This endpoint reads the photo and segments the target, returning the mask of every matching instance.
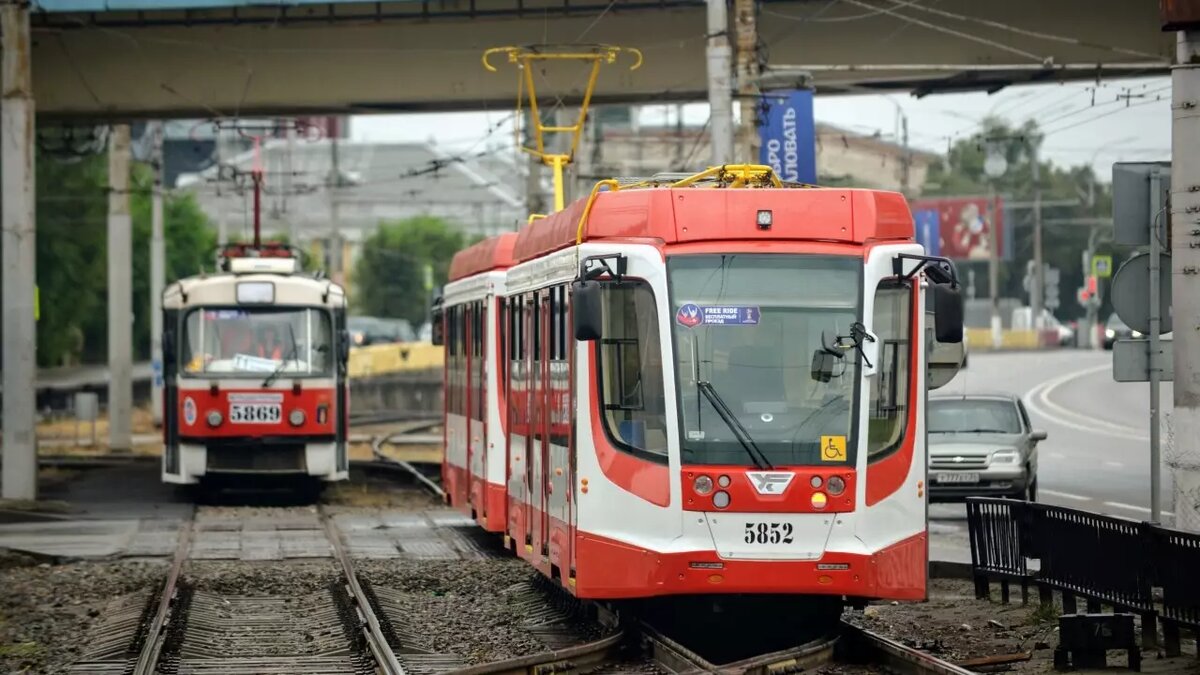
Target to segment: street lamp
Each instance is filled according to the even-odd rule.
[[[989,289],[992,309],[991,318],[991,330],[993,349],[999,349],[1002,341],[1002,324],[999,311],[998,276],[998,236],[996,228],[995,197],[995,180],[1003,176],[1007,169],[1008,164],[1001,148],[994,144],[989,144],[984,165],[984,172],[989,177],[988,186],[987,220],[989,244]]]

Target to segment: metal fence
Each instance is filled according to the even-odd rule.
[[[1008,584],[1020,582],[1026,602],[1029,585],[1037,585],[1043,603],[1049,602],[1054,591],[1061,593],[1065,613],[1077,612],[1077,597],[1086,600],[1088,612],[1099,612],[1102,605],[1142,615],[1143,644],[1157,645],[1157,622],[1163,623],[1167,654],[1179,654],[1179,628],[1200,631],[1200,535],[1170,529],[1149,523],[1132,521],[1063,507],[1005,499],[968,498],[967,509],[976,596],[988,598],[990,581],[1000,581],[1004,602],[1008,600]],[[1037,561],[1037,571],[1032,570],[1031,561]]]

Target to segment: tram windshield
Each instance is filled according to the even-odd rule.
[[[287,377],[328,375],[332,370],[334,354],[330,316],[327,311],[311,308],[196,308],[186,315],[180,354],[181,371],[186,376],[265,377],[275,373]]]
[[[813,352],[839,335],[849,335],[851,324],[860,320],[862,261],[856,257],[789,254],[728,254],[720,255],[682,255],[668,258],[668,264],[683,464],[752,465],[756,462],[733,428],[740,425],[772,466],[827,464],[831,461],[854,463],[850,438],[859,363],[857,358],[844,358],[828,383],[814,380],[810,373]],[[838,448],[838,453],[822,458],[823,443]],[[716,406],[727,408],[724,416]]]

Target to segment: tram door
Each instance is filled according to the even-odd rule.
[[[534,503],[538,499],[537,482],[535,478],[535,456],[540,444],[540,422],[542,413],[540,404],[541,382],[538,353],[540,329],[537,294],[534,293],[523,300],[527,311],[524,313],[526,349],[526,367],[525,371],[526,385],[526,419],[528,426],[528,432],[525,437],[524,470],[525,479],[524,484],[526,499],[524,505],[524,535],[527,551],[532,551],[533,542],[532,537],[535,526],[534,519]]]
[[[538,459],[540,484],[539,486],[541,515],[539,522],[539,536],[541,555],[549,557],[550,519],[551,510],[550,493],[552,488],[551,443],[552,439],[551,428],[553,417],[553,392],[550,379],[550,365],[554,355],[551,337],[551,326],[554,319],[550,298],[551,291],[539,292],[538,300],[540,324],[538,328],[540,346],[537,377],[539,378],[538,406],[542,413],[538,423],[537,432],[541,439]]]

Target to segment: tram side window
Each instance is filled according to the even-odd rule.
[[[888,455],[899,447],[904,437],[909,406],[911,341],[911,313],[912,290],[907,286],[884,283],[876,291],[872,329],[876,334],[880,346],[878,375],[872,379],[870,386],[869,412],[868,461],[875,461]]]
[[[604,319],[603,336],[599,342],[600,356],[601,404],[608,433],[622,449],[660,461],[665,462],[667,454],[665,399],[658,319],[653,292],[647,283],[640,281],[605,284],[602,306]]]

